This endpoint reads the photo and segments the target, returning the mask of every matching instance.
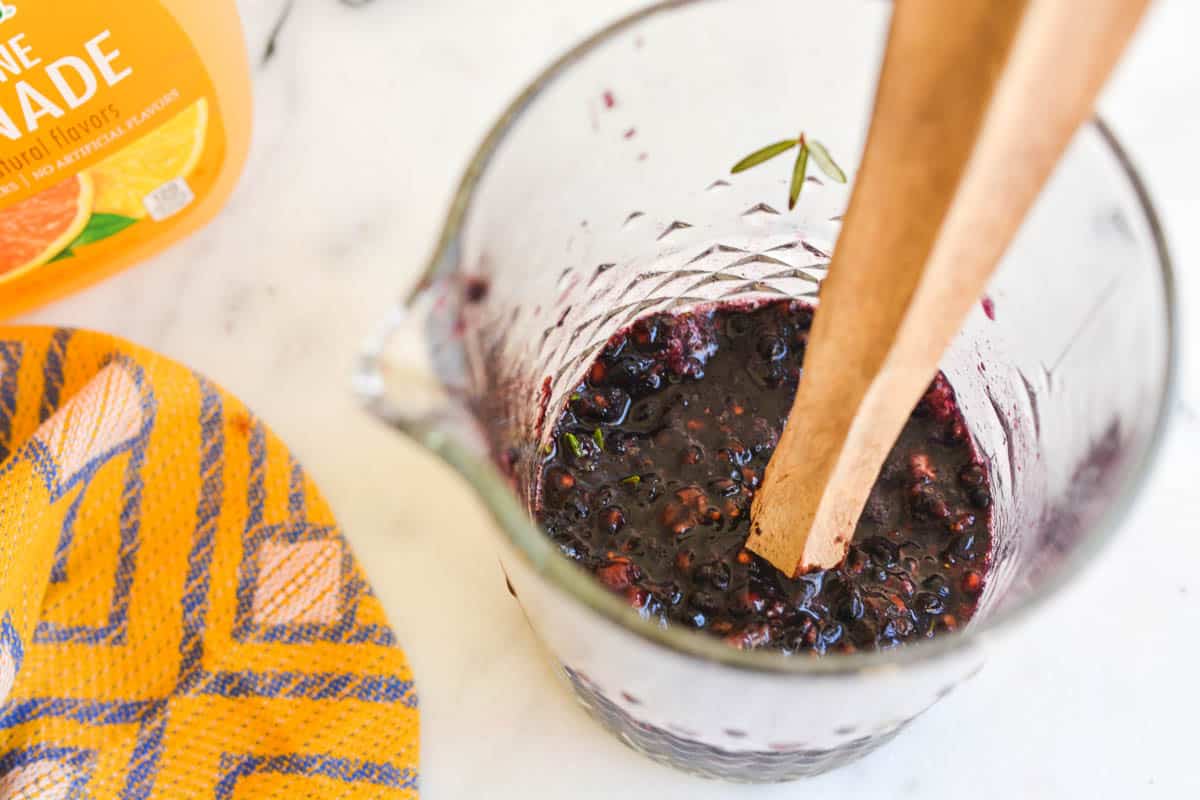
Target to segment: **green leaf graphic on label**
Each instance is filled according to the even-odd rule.
[[[135,223],[137,219],[118,214],[104,213],[93,213],[82,232],[66,247],[47,263],[51,263],[76,256],[75,248],[108,238],[124,230]]]
[[[126,229],[137,221],[137,219],[117,214],[105,213],[93,213],[84,229],[74,241],[69,245],[68,249],[73,249],[80,246],[93,243],[114,235]]]

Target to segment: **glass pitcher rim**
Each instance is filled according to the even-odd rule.
[[[678,654],[751,671],[804,675],[833,675],[912,665],[963,650],[987,634],[1012,627],[1063,589],[1113,540],[1143,488],[1169,427],[1177,389],[1178,333],[1176,281],[1165,233],[1144,182],[1118,138],[1098,114],[1086,125],[1097,133],[1124,176],[1140,208],[1153,243],[1165,297],[1166,364],[1162,397],[1152,430],[1138,461],[1130,466],[1118,492],[1084,542],[1077,547],[1042,591],[1001,609],[987,619],[959,631],[903,647],[811,658],[768,651],[735,649],[707,632],[657,625],[640,617],[637,612],[558,552],[521,505],[495,465],[452,440],[431,430],[423,444],[450,463],[473,488],[503,533],[540,576],[584,606],[631,633]],[[500,143],[531,104],[570,67],[619,34],[652,17],[688,6],[732,0],[662,0],[608,23],[567,50],[538,73],[506,107],[477,146],[457,186],[431,256],[404,303],[411,303],[440,275],[457,268],[460,236],[478,186]]]

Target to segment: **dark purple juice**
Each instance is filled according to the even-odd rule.
[[[991,542],[989,476],[974,450],[952,388],[939,373],[915,409],[881,471],[858,525],[846,561],[837,568],[790,579],[744,548],[751,502],[776,443],[797,388],[813,310],[799,302],[783,301],[752,307],[728,306],[678,315],[647,317],[609,342],[559,415],[540,480],[538,519],[560,549],[648,617],[713,632],[736,647],[819,653],[884,648],[961,627],[974,612],[985,579]]]

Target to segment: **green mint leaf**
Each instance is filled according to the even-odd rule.
[[[796,146],[798,140],[791,139],[780,141],[755,151],[738,162],[731,169],[731,174],[736,174],[758,165],[787,151]]]
[[[789,210],[794,209],[802,190],[807,166],[809,147],[805,144],[801,144],[799,150],[793,171],[789,193]]]
[[[839,183],[846,183],[847,179],[845,173],[836,163],[823,144],[812,140],[808,145],[815,163],[822,172],[831,179]]]
[[[621,479],[620,483],[629,485],[636,486],[640,483],[641,479],[640,475],[634,474]]]
[[[605,448],[605,442],[603,433],[600,428],[596,428],[593,432],[592,437],[599,448],[602,453]]]
[[[122,231],[138,221],[134,218],[108,213],[93,213],[84,229],[70,245],[71,249],[96,242],[114,235]]]
[[[575,457],[582,457],[583,454],[581,445],[579,439],[573,434],[569,432],[563,434],[564,440]]]

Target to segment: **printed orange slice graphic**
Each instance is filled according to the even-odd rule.
[[[187,176],[196,166],[204,149],[208,119],[207,101],[201,98],[182,110],[151,132],[108,157],[90,169],[96,187],[95,212],[111,213],[139,219],[148,215],[142,198],[170,180]]]
[[[79,235],[86,225],[92,211],[93,185],[87,174],[79,174],[12,205],[0,210],[0,282],[25,272],[45,263],[62,251]]]

